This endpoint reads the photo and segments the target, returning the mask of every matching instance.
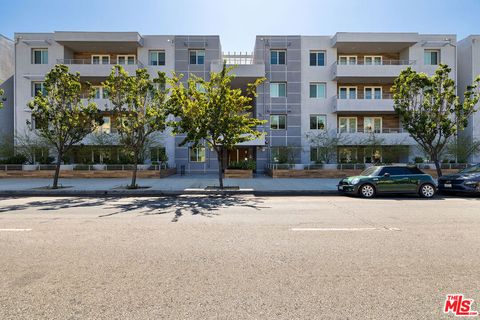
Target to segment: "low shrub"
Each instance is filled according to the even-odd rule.
[[[27,157],[21,154],[19,154],[0,160],[0,164],[23,164],[27,162]]]
[[[256,168],[256,162],[253,160],[242,160],[244,161],[232,162],[230,163],[227,168],[230,169],[234,169],[251,170],[255,170]]]

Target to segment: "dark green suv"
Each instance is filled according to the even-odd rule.
[[[418,194],[422,197],[426,198],[430,198],[434,196],[436,192],[436,186],[435,182],[431,176],[423,172],[415,166],[373,166],[365,170],[358,176],[347,177],[341,180],[338,185],[338,191],[361,196],[365,198],[371,198],[378,194]]]

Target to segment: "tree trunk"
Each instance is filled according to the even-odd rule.
[[[442,175],[442,171],[441,167],[440,162],[437,157],[432,157],[434,161],[435,166],[437,174],[437,178],[440,178],[443,174]]]
[[[132,178],[130,187],[131,189],[135,189],[137,187],[136,185],[137,171],[138,157],[137,153],[134,153],[134,166],[132,174]]]
[[[219,172],[218,170],[219,177],[218,175],[220,189],[223,189],[224,185],[223,187],[223,149],[221,146],[218,151],[217,149],[218,168]]]
[[[60,172],[61,161],[63,154],[64,153],[60,152],[59,151],[58,156],[55,169],[54,178],[53,182],[52,189],[57,189],[58,187],[59,174]]]

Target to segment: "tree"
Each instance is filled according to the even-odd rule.
[[[332,160],[336,159],[337,150],[339,145],[343,145],[348,144],[346,137],[339,133],[337,135],[336,130],[327,131],[323,130],[318,132],[310,132],[305,135],[311,146],[318,149],[318,153],[319,159],[322,163],[331,163]]]
[[[88,100],[87,104],[83,104],[82,95],[85,89],[90,92],[90,98],[94,95],[88,83],[81,84],[79,73],[73,74],[69,73],[68,67],[64,65],[56,65],[53,69],[46,74],[44,84],[45,94],[37,93],[34,99],[27,104],[32,111],[32,118],[34,119],[37,130],[37,134],[44,139],[53,147],[56,152],[56,166],[52,188],[58,188],[58,181],[61,162],[64,155],[70,150],[72,146],[78,143],[95,129],[102,121],[101,116],[97,108],[96,104]]]
[[[16,153],[25,156],[29,164],[34,164],[38,162],[43,163],[48,162],[48,153],[49,143],[42,138],[35,134],[31,134],[27,128],[21,133],[17,132],[14,137],[15,143],[15,149]]]
[[[168,94],[165,84],[166,78],[164,73],[159,72],[157,78],[151,79],[146,69],[137,69],[135,75],[131,76],[119,65],[115,65],[107,80],[103,84],[104,88],[108,91],[108,96],[113,106],[114,121],[119,137],[120,142],[133,158],[134,166],[132,173],[132,179],[129,188],[137,188],[136,180],[137,176],[137,167],[140,159],[143,158],[143,153],[149,137],[154,133],[160,131],[164,131],[166,127],[166,120],[168,115],[166,102]]]
[[[447,144],[446,149],[446,153],[454,159],[450,159],[455,160],[459,163],[468,163],[470,157],[477,155],[480,151],[480,140],[474,139],[470,139],[467,137],[459,135],[450,140]]]
[[[455,93],[455,82],[449,76],[451,69],[446,65],[440,65],[434,76],[430,77],[423,73],[418,73],[409,67],[401,72],[391,89],[394,95],[394,107],[401,117],[404,127],[435,164],[436,170],[439,178],[442,174],[440,163],[440,156],[444,151],[449,139],[467,126],[469,117],[476,111],[475,106],[479,99],[479,93],[475,90],[480,82],[480,76],[473,85],[468,87],[464,95],[463,104]]]
[[[191,143],[194,148],[205,142],[217,153],[218,171],[220,188],[223,188],[223,175],[225,151],[234,148],[237,144],[258,138],[262,133],[256,130],[256,126],[260,125],[266,122],[252,117],[250,104],[256,94],[256,88],[265,79],[258,79],[252,83],[248,84],[245,94],[239,89],[232,88],[231,84],[234,76],[229,73],[234,68],[228,67],[224,63],[222,71],[218,73],[212,72],[210,76],[210,82],[195,76],[189,78],[187,88],[181,82],[182,76],[174,75],[170,82],[172,87],[170,100],[171,112],[178,120],[173,123],[173,134],[186,134],[180,145]]]

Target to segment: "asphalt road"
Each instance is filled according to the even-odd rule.
[[[125,198],[121,199],[83,198],[42,198],[0,199],[0,319],[430,319],[453,318],[442,314],[445,294],[460,293],[475,300],[474,308],[480,308],[480,198],[439,198],[432,200],[409,198],[385,198],[368,200],[346,197],[283,197],[261,198],[243,196],[235,197]]]

